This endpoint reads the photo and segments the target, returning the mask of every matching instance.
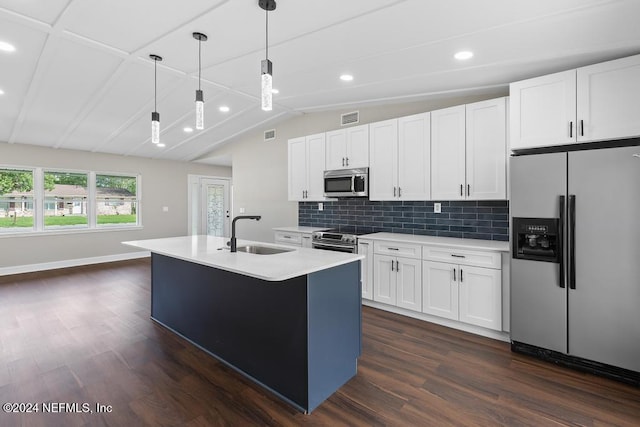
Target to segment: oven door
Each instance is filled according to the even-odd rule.
[[[344,245],[331,243],[312,242],[312,248],[316,249],[336,251],[350,253],[357,253],[357,246],[351,245]]]

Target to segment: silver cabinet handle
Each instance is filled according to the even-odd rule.
[[[464,282],[463,281],[463,270],[461,267],[460,272],[460,283]]]
[[[573,134],[573,123],[571,120],[569,123],[569,137],[571,138],[573,137],[572,132]]]
[[[470,184],[467,184],[467,196],[470,196]]]
[[[399,272],[399,262],[400,261],[396,260],[396,271]]]
[[[580,120],[581,137],[582,136],[584,136],[584,120]]]
[[[399,250],[398,248],[388,247],[387,248],[388,250],[399,251]]]
[[[460,196],[463,196],[464,194],[464,185],[462,184],[460,184]]]
[[[465,258],[465,256],[464,255],[452,254],[451,255],[452,257],[461,258]]]
[[[391,263],[391,271],[394,271],[394,260],[392,260]]]
[[[457,281],[456,276],[456,270],[454,267],[453,272],[453,281],[455,282]]]
[[[394,185],[393,190],[393,197],[396,197],[396,188]]]
[[[401,187],[398,187],[398,197],[401,197]]]

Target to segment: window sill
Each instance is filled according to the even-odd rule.
[[[132,225],[130,226],[103,226],[95,228],[86,228],[80,229],[68,228],[64,228],[52,230],[36,231],[8,232],[0,232],[0,239],[4,238],[27,237],[33,237],[54,235],[77,234],[90,233],[113,232],[123,231],[140,230],[144,229],[142,225]]]

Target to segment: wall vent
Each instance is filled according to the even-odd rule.
[[[359,122],[359,111],[353,111],[355,112],[346,113],[341,115],[341,126],[357,123]]]
[[[274,140],[276,137],[276,131],[275,129],[271,129],[264,132],[264,140],[265,142]]]

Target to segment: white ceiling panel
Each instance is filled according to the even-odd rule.
[[[52,25],[65,9],[70,0],[48,0],[44,1],[40,0],[0,0],[0,8],[49,24]]]
[[[269,13],[269,57],[274,65],[275,109],[269,113],[259,110],[260,62],[265,56],[265,13],[254,0],[192,0],[185,3],[167,0],[0,0],[0,39],[15,43],[17,51],[11,54],[0,52],[0,88],[7,92],[0,96],[0,137],[2,141],[179,160],[206,157],[206,151],[221,143],[232,143],[250,129],[268,126],[299,114],[326,109],[475,94],[504,93],[511,81],[640,53],[640,0],[489,1],[467,0],[436,1],[432,0],[278,0],[277,10]],[[192,122],[198,66],[198,42],[191,37],[195,30],[210,36],[202,45],[202,82],[206,104],[205,131],[184,134],[183,127]],[[158,67],[158,106],[165,149],[161,150],[150,143],[150,113],[153,108],[153,62],[148,59],[150,52],[165,57]],[[465,63],[451,58],[459,49],[471,49],[476,55]],[[346,84],[337,78],[343,72],[353,73],[355,80]],[[223,103],[232,110],[222,114],[216,109]]]
[[[27,27],[11,22],[7,22],[0,25],[0,41],[8,42],[15,46],[16,51],[11,53],[0,51],[0,88],[4,93],[0,98],[0,140],[8,141],[12,132],[13,124],[17,121],[23,102],[28,91],[39,56],[43,48],[47,35]]]
[[[137,0],[84,0],[73,2],[65,18],[69,22],[66,29],[82,36],[128,52],[132,52],[167,34],[180,29],[182,25],[191,21],[210,10],[229,0],[199,0],[177,1]]]

